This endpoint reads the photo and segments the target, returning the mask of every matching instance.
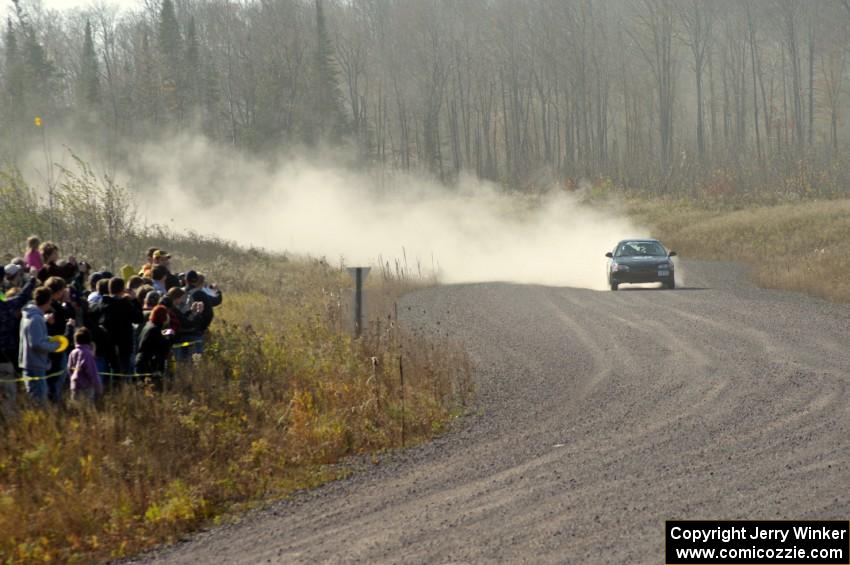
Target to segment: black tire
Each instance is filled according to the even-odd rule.
[[[617,291],[619,286],[619,283],[615,282],[611,282],[610,285],[611,292],[612,291]]]
[[[672,278],[662,283],[664,288],[671,290],[673,290],[676,288],[675,279]]]

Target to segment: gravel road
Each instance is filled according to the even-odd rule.
[[[406,297],[402,308],[407,324],[453,334],[465,343],[477,366],[478,410],[449,433],[429,444],[386,457],[380,464],[247,517],[239,523],[207,531],[183,543],[147,556],[149,560],[177,563],[351,562],[368,563],[662,563],[664,519],[847,519],[850,514],[850,401],[848,388],[850,309],[796,294],[757,289],[748,284],[742,268],[722,263],[684,263],[684,287],[674,291],[644,290],[609,292],[504,284],[474,284],[432,288]]]

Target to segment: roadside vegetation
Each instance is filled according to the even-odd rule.
[[[626,202],[630,216],[652,228],[653,234],[687,258],[744,262],[751,266],[754,281],[762,287],[803,292],[837,302],[850,302],[850,247],[846,236],[850,231],[850,199],[800,201],[781,204],[767,204],[738,202],[733,205],[714,199],[679,200],[669,199],[631,199]]]
[[[441,431],[463,408],[471,395],[470,364],[458,345],[407,335],[398,325],[392,306],[402,293],[431,281],[411,276],[401,263],[372,272],[369,291],[376,297],[368,331],[357,341],[348,332],[350,281],[347,272],[320,259],[296,258],[239,248],[224,242],[152,228],[142,229],[133,216],[127,193],[104,178],[96,177],[81,164],[80,172],[68,174],[57,188],[52,212],[14,173],[0,178],[0,251],[17,253],[30,231],[57,240],[64,254],[73,253],[97,267],[139,263],[147,246],[158,245],[171,251],[179,268],[200,268],[226,292],[204,358],[157,392],[137,382],[107,395],[100,410],[41,410],[29,408],[22,397],[17,415],[0,424],[0,562],[89,562],[121,557],[179,537],[203,524],[215,523],[229,513],[340,477],[347,472],[340,462],[348,455],[373,453],[426,440]]]

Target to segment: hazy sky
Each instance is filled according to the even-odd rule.
[[[21,0],[23,6],[27,7],[39,4],[47,9],[56,10],[64,10],[74,8],[85,8],[97,4],[116,5],[123,9],[132,8],[140,4],[139,0]],[[12,4],[10,0],[2,0],[2,9],[0,9],[0,13],[8,13],[11,9]]]

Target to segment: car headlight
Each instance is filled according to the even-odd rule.
[[[629,267],[628,266],[616,263],[613,263],[612,267],[612,271],[616,272],[619,271],[628,271]]]
[[[675,267],[674,266],[672,262],[663,262],[665,263],[660,263],[657,268],[660,269],[667,269],[671,270]]]

